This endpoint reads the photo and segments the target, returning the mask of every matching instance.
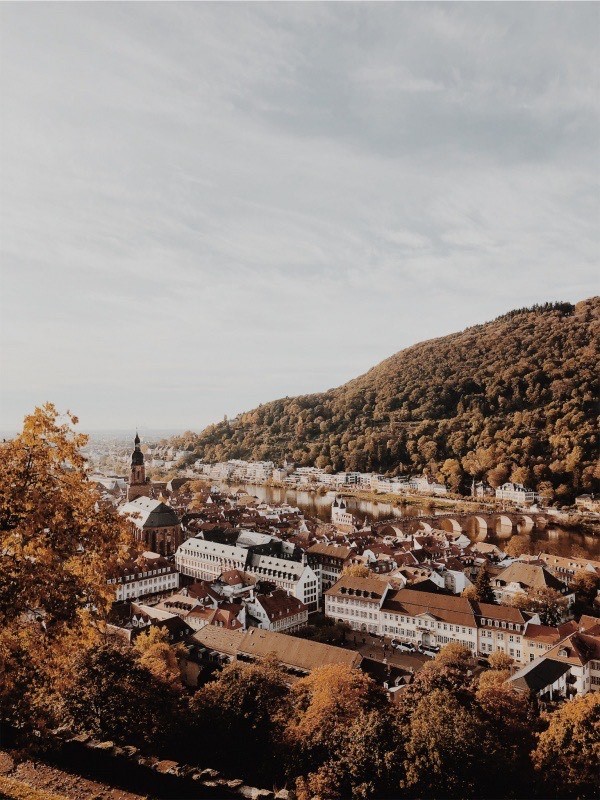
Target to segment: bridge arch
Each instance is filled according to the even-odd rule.
[[[421,521],[419,523],[419,527],[417,531],[417,533],[422,532],[420,533],[425,533],[430,534],[433,530],[432,526],[428,523]]]
[[[497,536],[502,537],[508,537],[512,534],[513,530],[513,522],[511,518],[503,514],[501,514],[495,517],[495,532]]]
[[[521,533],[528,534],[533,530],[535,526],[535,522],[534,518],[528,515],[523,514],[517,518],[517,524]]]
[[[479,541],[483,541],[487,538],[488,532],[488,524],[486,519],[482,516],[473,516],[472,519],[472,525],[475,532]]]
[[[455,533],[462,533],[463,529],[459,522],[455,519],[451,517],[441,517],[439,524],[439,529],[444,530],[448,532]]]

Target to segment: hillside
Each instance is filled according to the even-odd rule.
[[[287,453],[298,463],[332,468],[389,473],[427,471],[444,479],[453,490],[466,490],[472,479],[487,479],[494,487],[509,478],[532,486],[559,500],[594,488],[594,467],[598,452],[597,416],[598,406],[597,349],[600,302],[599,296],[576,304],[558,303],[510,312],[491,322],[409,347],[340,387],[326,392],[271,401],[230,421],[210,426],[198,435],[189,433],[172,441],[183,444],[193,457],[217,462],[231,458],[283,460]]]

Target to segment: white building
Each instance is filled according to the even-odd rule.
[[[190,538],[178,548],[175,557],[176,568],[182,573],[203,580],[215,580],[225,570],[237,570],[248,573],[259,579],[272,582],[276,586],[284,589],[307,605],[310,611],[316,611],[318,607],[318,577],[312,569],[301,562],[276,556],[253,553],[248,546],[230,545],[209,541],[198,538]],[[238,540],[250,536],[254,537],[263,535],[244,531]]]
[[[533,491],[524,487],[522,484],[508,482],[497,488],[495,493],[496,499],[506,500],[518,504],[531,504],[535,502],[536,496]]]
[[[421,646],[442,646],[451,642],[459,643],[469,648],[473,654],[487,655],[498,651],[506,653],[518,663],[525,663],[527,659],[523,642],[526,624],[530,621],[539,623],[538,617],[511,607],[477,603],[464,597],[407,588],[394,590],[382,580],[345,577],[325,592],[325,615],[333,619],[349,624],[353,629],[383,635]]]
[[[308,621],[308,607],[301,601],[289,595],[282,589],[278,589],[269,594],[254,595],[245,601],[246,611],[250,618],[248,620],[249,624],[262,629],[278,632],[293,632],[305,627]]]
[[[179,585],[179,574],[176,568],[168,561],[157,553],[146,551],[141,557],[120,567],[117,573],[108,579],[107,583],[115,588],[115,601],[135,600],[143,597],[171,592],[177,589]]]
[[[333,586],[324,593],[325,605],[325,615],[338,622],[348,624],[353,630],[378,634],[380,626],[380,613],[385,596],[391,587],[387,582],[374,578],[361,578],[344,576]]]
[[[347,509],[346,501],[342,498],[335,498],[332,505],[331,512],[331,520],[334,525],[339,526],[345,526],[354,528],[355,521],[353,516]]]

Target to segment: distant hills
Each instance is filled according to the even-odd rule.
[[[297,463],[341,470],[373,471],[382,473],[427,472],[444,480],[453,491],[467,490],[473,478],[498,485],[509,478],[533,487],[554,499],[567,500],[577,493],[598,489],[598,343],[600,300],[599,296],[576,304],[550,303],[509,312],[491,322],[406,348],[341,387],[320,393],[275,400],[237,417],[208,427],[199,434],[187,433],[171,441],[189,449],[189,460],[199,457],[212,462],[235,458],[281,461],[287,455]]]

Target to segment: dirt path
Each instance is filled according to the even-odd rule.
[[[53,798],[68,800],[147,800],[145,796],[135,794],[72,774],[40,762],[29,760],[18,762],[8,753],[0,750],[0,797],[19,798],[29,796],[40,800]],[[33,791],[27,795],[27,787],[40,792],[36,795]],[[6,782],[2,782],[2,776],[6,776]],[[22,791],[17,787],[22,786]]]

